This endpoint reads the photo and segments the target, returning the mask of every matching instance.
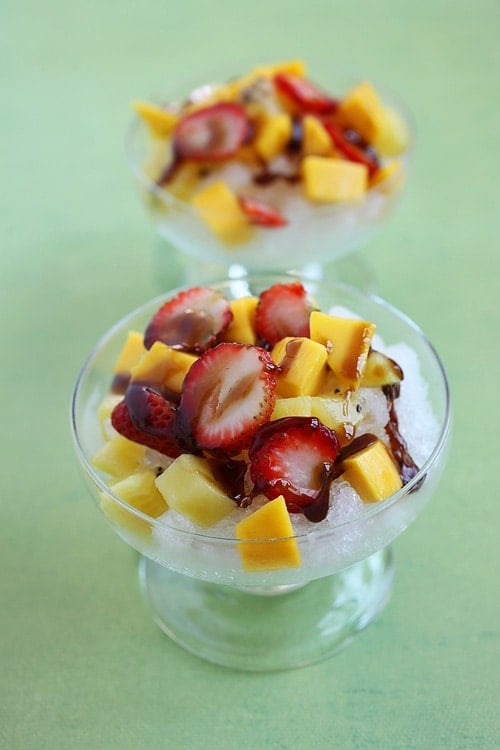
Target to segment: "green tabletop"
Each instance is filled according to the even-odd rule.
[[[43,2],[4,0],[1,16],[2,113],[0,127],[2,176],[0,280],[1,331],[0,618],[0,748],[30,748],[175,748],[499,748],[499,637],[498,428],[498,400],[491,391],[499,383],[499,222],[500,108],[498,94],[500,6],[496,0],[353,2],[280,0],[242,4],[233,1]],[[431,337],[447,366],[454,398],[454,439],[449,463],[437,494],[414,525],[395,544],[397,572],[392,599],[380,618],[348,648],[331,659],[298,671],[248,675],[211,665],[181,650],[159,631],[142,600],[137,582],[137,555],[105,525],[81,479],[69,436],[68,403],[77,371],[94,342],[119,316],[178,281],[174,269],[158,268],[161,246],[138,201],[123,157],[123,142],[131,100],[160,90],[172,78],[210,62],[225,62],[230,73],[239,57],[260,62],[315,54],[384,82],[406,98],[418,122],[418,142],[411,179],[404,201],[385,229],[362,250],[359,258],[374,269],[380,294],[412,316]]]

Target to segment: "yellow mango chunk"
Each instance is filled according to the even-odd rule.
[[[142,382],[154,385],[162,386],[175,393],[180,393],[185,376],[194,362],[197,360],[197,356],[175,349],[157,340],[145,353],[131,371],[132,380],[136,382]]]
[[[109,440],[116,434],[110,422],[111,414],[116,405],[121,401],[123,397],[121,394],[109,393],[102,400],[97,410],[98,419],[101,429],[101,433],[104,440]]]
[[[286,73],[300,77],[305,77],[306,73],[306,66],[304,61],[300,59],[294,59],[288,61],[273,63],[268,65],[258,66],[252,70],[252,75],[256,77],[267,77],[271,78],[280,73]]]
[[[141,466],[144,456],[146,448],[142,445],[129,440],[121,435],[117,435],[101,447],[97,453],[93,456],[91,462],[94,467],[110,475],[116,479],[121,479],[137,471]]]
[[[356,491],[364,502],[377,502],[385,499],[402,487],[402,482],[397,468],[382,441],[377,440],[366,448],[354,454],[343,461],[344,472],[342,476]]]
[[[390,181],[392,190],[395,186],[402,185],[404,176],[403,169],[401,162],[397,160],[394,160],[379,168],[370,179],[369,188],[374,187],[386,181]]]
[[[129,375],[132,367],[137,363],[140,358],[146,351],[143,341],[143,334],[136,331],[130,331],[128,334],[121,351],[113,367],[113,374]]]
[[[191,202],[199,216],[219,237],[229,243],[244,241],[252,233],[248,220],[239,203],[237,195],[222,181],[218,181],[203,189],[194,196]]]
[[[254,345],[257,339],[255,331],[255,314],[259,299],[258,297],[248,296],[235,299],[230,302],[230,308],[233,315],[232,320],[227,329],[222,337],[224,341],[241,343],[243,344]]]
[[[286,337],[275,344],[271,353],[273,360],[280,368],[276,381],[276,391],[278,396],[287,398],[288,397],[313,395],[317,393],[326,375],[327,351],[323,344],[306,337]]]
[[[344,127],[352,128],[360,134],[362,138],[372,144],[374,140],[384,127],[385,116],[383,106],[375,89],[370,83],[365,81],[354,87],[342,100],[336,114],[337,118]]]
[[[154,133],[161,136],[169,136],[178,121],[178,116],[171,112],[157,105],[144,101],[134,101],[133,108],[139,116]]]
[[[311,339],[325,346],[328,351],[327,359],[328,365],[335,375],[341,385],[348,390],[354,390],[358,388],[362,378],[372,340],[376,327],[372,322],[361,320],[337,317],[318,311],[312,311],[310,317],[310,331]]]
[[[302,151],[305,156],[311,155],[324,156],[331,155],[333,150],[332,141],[328,133],[320,121],[315,117],[311,115],[305,115],[302,121],[303,127]]]
[[[402,369],[395,361],[384,354],[372,348],[368,355],[361,382],[361,386],[372,387],[380,387],[388,385],[393,385],[402,381],[404,376]]]
[[[283,114],[271,115],[265,118],[259,128],[254,143],[255,150],[264,161],[268,162],[284,151],[292,135],[292,122],[291,118],[288,114],[284,113]]]
[[[215,480],[207,460],[201,457],[188,454],[182,454],[171,463],[167,468],[156,480],[156,486],[170,508],[180,514],[186,517],[202,528],[207,528],[215,524],[235,509],[235,503],[222,489]]]
[[[363,415],[362,410],[358,410],[359,400],[350,395],[346,397],[325,398],[318,396],[311,397],[311,415],[317,418],[326,426],[335,431],[342,446],[353,439],[354,433],[354,427],[359,422]]]
[[[364,195],[367,189],[368,181],[368,171],[364,165],[341,159],[330,157],[310,155],[305,157],[302,162],[302,171],[305,192],[309,200],[317,202],[338,202],[358,199]]]
[[[286,567],[299,567],[301,563],[300,551],[296,540],[288,511],[282,495],[268,502],[236,525],[236,537],[241,541],[238,545],[238,549],[244,569],[248,571],[280,569]]]
[[[277,398],[274,409],[271,415],[271,420],[276,420],[284,417],[295,416],[312,416],[311,406],[312,398],[311,396],[295,396],[297,397],[283,398]]]
[[[126,477],[120,481],[113,483],[110,487],[113,493],[118,497],[147,515],[157,518],[168,510],[168,506],[164,498],[155,485],[156,473],[150,470],[143,470]]]
[[[408,128],[405,122],[399,114],[391,108],[384,107],[383,112],[383,123],[379,130],[374,137],[373,144],[378,152],[382,155],[388,157],[397,156],[408,147],[410,138]]]

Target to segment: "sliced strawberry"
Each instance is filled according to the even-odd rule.
[[[165,455],[175,458],[180,455],[181,450],[173,433],[173,429],[174,425],[173,420],[170,422],[167,416],[167,410],[163,409],[156,428],[152,427],[155,419],[150,419],[151,431],[145,431],[138,428],[131,418],[127,403],[124,397],[115,407],[111,415],[111,421],[114,428],[123,436],[135,442],[153,449]],[[160,423],[165,427],[162,431],[160,428]]]
[[[326,114],[334,112],[338,106],[338,101],[325,92],[309,80],[289,73],[282,72],[274,75],[274,83],[279,92],[290,98],[302,111],[320,114]]]
[[[260,340],[271,346],[281,339],[287,336],[299,337],[304,336],[309,336],[309,318],[312,307],[305,288],[300,282],[291,282],[289,283],[276,284],[261,293],[256,311],[255,326],[257,334]]]
[[[261,427],[255,436],[249,451],[250,475],[254,485],[253,493],[262,493],[271,500],[282,494],[290,512],[302,512],[311,520],[320,520],[325,517],[328,510],[329,490],[334,462],[339,452],[340,446],[335,433],[313,417],[286,417],[269,422]]]
[[[288,223],[286,218],[273,208],[264,202],[250,198],[241,196],[239,199],[240,205],[252,224],[268,227],[281,227]]]
[[[201,353],[211,346],[217,338],[228,326],[232,319],[232,314],[229,303],[221,293],[208,287],[193,287],[179,293],[174,297],[163,304],[153,317],[146,329],[144,337],[144,346],[149,349],[155,341],[160,341],[174,348],[195,353]]]
[[[258,347],[232,343],[221,343],[203,354],[191,367],[184,380],[179,407],[179,421],[184,439],[188,443],[190,438],[194,445],[215,455],[235,455],[247,447],[259,426],[268,420],[274,407],[276,396],[275,366],[268,352]]]
[[[174,152],[177,157],[198,161],[211,160],[219,161],[227,159],[233,155],[249,136],[250,132],[250,124],[245,109],[236,103],[227,103],[223,102],[196,110],[182,118],[177,124],[173,133],[173,146]]]
[[[379,167],[378,159],[372,148],[368,148],[363,142],[360,137],[356,138],[356,134],[352,131],[343,132],[341,129],[331,122],[324,120],[323,124],[331,139],[334,145],[348,160],[362,164],[366,167],[370,176],[373,176]]]

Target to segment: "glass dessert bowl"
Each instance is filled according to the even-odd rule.
[[[301,60],[258,67],[229,80],[221,73],[174,85],[153,101],[135,103],[136,114],[127,135],[126,154],[145,205],[161,237],[188,258],[204,262],[205,280],[265,271],[295,271],[314,278],[325,277],[339,279],[339,260],[364,245],[389,217],[404,189],[414,142],[414,120],[405,105],[390,90],[323,65],[309,71]],[[321,89],[313,81],[325,83]]]
[[[161,629],[186,649],[220,665],[250,670],[287,669],[321,660],[345,645],[381,611],[390,596],[393,574],[391,543],[416,518],[435,490],[446,461],[451,419],[448,383],[439,357],[419,327],[382,300],[343,285],[302,279],[289,274],[255,276],[212,284],[209,291],[177,290],[151,301],[122,320],[101,339],[80,372],[72,397],[71,424],[76,452],[94,498],[113,529],[140,554],[140,580],[146,598]],[[259,328],[259,345],[249,343],[247,321],[255,321],[253,299],[263,307],[264,290],[273,290],[271,304],[286,306],[283,289],[304,290],[310,316],[310,335],[288,336],[282,357],[268,332],[269,316]],[[216,339],[193,354],[165,342],[165,311],[172,312],[172,301],[192,321],[175,324],[185,341],[188,327],[200,340],[200,315],[193,324],[193,312],[204,306],[218,329]],[[334,320],[351,343],[332,347],[321,328]],[[295,357],[306,376],[297,389],[307,395],[291,396]],[[356,361],[354,373],[338,369],[333,351]],[[264,404],[255,420],[248,412],[248,399]],[[164,354],[177,359],[172,378],[164,367]],[[232,318],[222,323],[221,298],[229,302]],[[227,441],[228,426],[236,424],[233,437]],[[292,302],[297,316],[304,299]],[[312,356],[324,349],[320,362]]]

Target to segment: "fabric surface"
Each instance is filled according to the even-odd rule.
[[[497,426],[500,413],[492,389],[500,380],[498,333],[500,107],[498,95],[500,5],[494,0],[353,2],[279,0],[241,5],[229,0],[64,3],[4,0],[1,16],[2,113],[0,127],[2,175],[0,279],[1,340],[0,521],[0,747],[7,749],[265,748],[284,749],[369,748],[492,748],[500,746],[498,702],[499,655]],[[69,397],[81,363],[101,334],[127,311],[178,282],[179,262],[166,254],[137,199],[123,151],[131,101],[162,90],[171,80],[223,62],[231,75],[239,59],[258,63],[312,54],[398,90],[414,112],[419,132],[410,181],[404,200],[386,226],[346,267],[369,266],[379,293],[414,318],[434,342],[448,370],[454,401],[454,438],[449,462],[438,492],[416,522],[394,545],[397,566],[393,597],[381,617],[348,648],[329,660],[300,670],[269,674],[246,674],[212,666],[181,650],[160,632],[142,600],[137,580],[137,555],[110,531],[97,511],[79,473],[68,426]]]

